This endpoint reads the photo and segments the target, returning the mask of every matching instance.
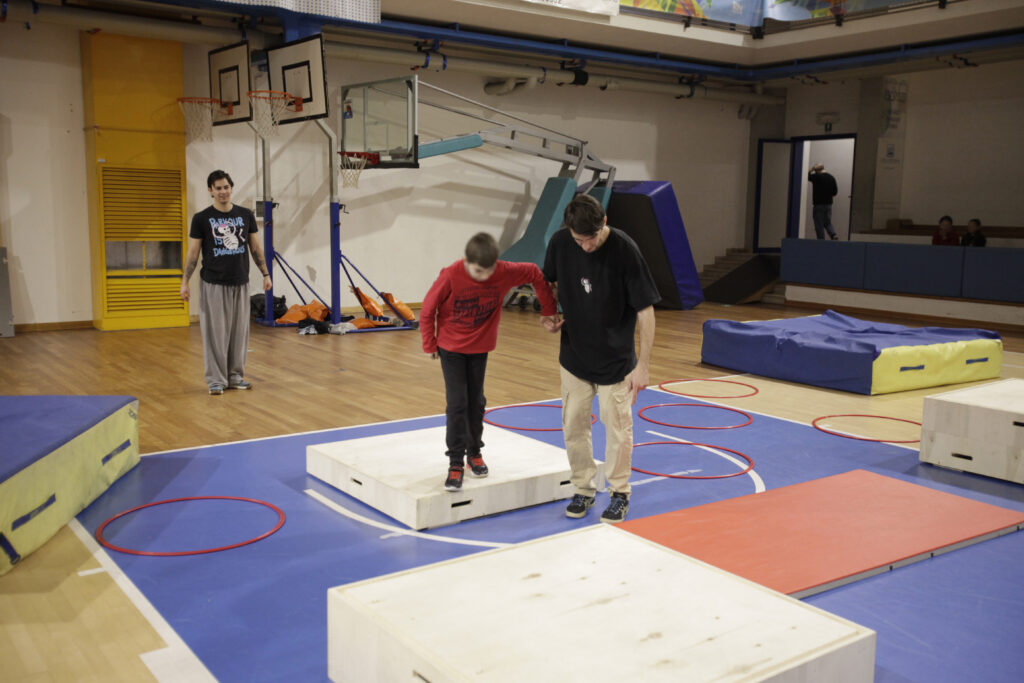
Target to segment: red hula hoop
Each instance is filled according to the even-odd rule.
[[[97,528],[95,535],[98,542],[104,547],[123,553],[142,556],[163,557],[174,557],[204,554],[228,550],[251,544],[264,539],[278,531],[285,524],[285,514],[279,507],[267,502],[250,498],[226,496],[197,496],[171,499],[153,502],[126,510],[106,520]],[[221,547],[189,551],[167,552],[153,552],[122,548],[107,541],[102,534],[107,525],[119,518],[142,509],[164,504],[195,500],[232,500],[253,503],[265,506],[276,512],[279,517],[277,524],[272,529],[257,537],[237,543]]]
[[[682,396],[702,398],[727,398],[725,399],[748,397],[758,394],[759,390],[755,386],[737,381],[718,379],[687,378],[689,379],[683,379],[669,380],[661,383],[657,386],[666,392]],[[677,392],[665,387],[666,384],[682,382],[690,382],[692,381],[698,381],[717,382],[734,384],[746,387],[753,390],[752,392],[733,396],[716,396]]]
[[[754,461],[748,456],[736,450],[720,446],[708,444],[671,441],[658,441],[654,442],[647,442],[635,444],[634,448],[644,446],[665,444],[669,445],[690,446],[702,446],[718,450],[727,451],[741,457],[747,461],[748,465],[744,470],[730,474],[720,475],[692,476],[694,475],[677,475],[655,472],[634,467],[630,468],[634,471],[650,475],[671,478],[700,480],[730,478],[748,473],[754,468]]]
[[[751,424],[753,420],[752,416],[743,411],[729,407],[696,403],[665,403],[647,406],[639,410],[638,416],[646,421],[663,426],[691,429],[718,430],[731,429],[743,427]],[[720,427],[694,426],[669,423],[655,420],[644,415],[644,411],[652,408],[665,407],[674,407],[676,406],[691,406],[724,410],[737,413],[747,418],[746,422],[735,425]]]
[[[499,410],[511,408],[528,407],[554,408],[561,409],[561,405],[533,404],[514,404],[516,405],[502,406],[485,411],[483,421],[493,426],[515,430],[524,431],[562,431],[562,427],[554,428],[537,428],[519,427],[501,424],[492,421],[487,418],[488,414]],[[597,418],[591,413],[591,424],[596,424]]]
[[[878,415],[860,414],[837,414],[823,416],[816,418],[812,421],[812,426],[825,433],[845,438],[871,442],[888,443],[917,443],[921,439],[905,440],[897,440],[877,439],[854,436],[832,431],[819,426],[818,422],[829,418],[842,417],[865,417],[892,420],[904,422],[921,426],[921,423],[912,420]]]

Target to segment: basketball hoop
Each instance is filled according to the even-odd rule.
[[[221,108],[222,104],[218,99],[203,97],[183,97],[177,99],[185,119],[186,127],[186,139],[188,143],[195,142],[212,142],[212,127],[214,111]],[[229,114],[232,106],[227,105]]]
[[[359,178],[362,172],[367,165],[377,165],[379,162],[379,154],[375,153],[361,152],[347,152],[343,151],[338,153],[341,158],[340,163],[342,183],[343,187],[350,187],[357,188]]]
[[[288,110],[295,112],[302,112],[302,100],[298,97],[285,92],[266,90],[256,90],[247,92],[252,106],[252,123],[258,134],[264,138],[276,135],[281,116]]]

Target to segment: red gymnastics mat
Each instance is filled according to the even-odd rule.
[[[801,598],[948,551],[1018,530],[1024,526],[1024,514],[865,471],[857,470],[791,486],[622,523],[620,528],[778,591]]]

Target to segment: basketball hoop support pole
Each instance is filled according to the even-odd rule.
[[[274,274],[273,269],[275,258],[273,235],[273,214],[274,204],[271,194],[270,159],[268,142],[250,121],[249,124],[255,133],[260,143],[262,182],[264,229],[263,239],[264,245],[265,264],[272,283]],[[258,323],[268,326],[276,326],[274,315],[274,291],[273,286],[264,292],[265,302],[264,317],[257,319]]]
[[[328,159],[330,198],[329,216],[330,226],[331,296],[330,315],[332,324],[339,324],[341,319],[340,304],[340,289],[341,289],[339,268],[340,240],[340,220],[341,208],[338,192],[338,170],[336,161],[338,150],[338,143],[337,138],[333,131],[325,124],[323,119],[315,119],[316,123],[328,140]]]

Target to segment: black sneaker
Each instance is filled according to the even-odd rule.
[[[461,466],[453,465],[449,467],[447,478],[444,484],[444,488],[449,491],[457,491],[461,489],[463,481],[464,468]]]
[[[629,500],[626,494],[617,492],[612,494],[610,503],[601,516],[601,521],[607,523],[618,523],[624,520],[629,507]]]
[[[580,518],[586,515],[587,511],[595,502],[596,498],[577,493],[573,497],[570,503],[567,507],[565,511],[566,516],[572,518]]]
[[[482,478],[487,476],[489,472],[488,468],[480,454],[474,455],[467,455],[467,463],[469,466],[472,474],[476,477]]]

